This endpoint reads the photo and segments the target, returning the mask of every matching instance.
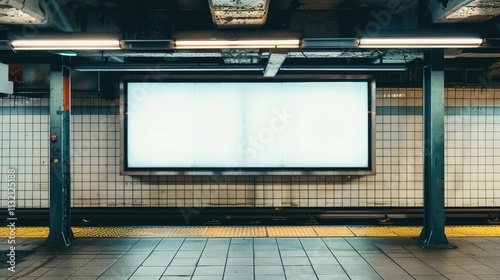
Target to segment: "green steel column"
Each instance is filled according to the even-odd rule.
[[[422,231],[417,241],[425,248],[453,248],[456,246],[449,244],[445,231],[445,214],[444,203],[445,199],[444,180],[444,158],[444,61],[444,49],[435,49],[437,50],[426,51],[424,55],[425,64],[424,71],[423,91],[424,131],[424,164],[423,168],[424,206],[424,223]]]
[[[70,170],[71,166],[70,161],[70,71],[63,63],[55,63],[51,65],[50,80],[50,133],[51,140],[47,139],[50,143],[50,208],[49,235],[46,241],[46,246],[69,246],[72,242],[74,238],[71,228],[71,199],[70,192],[71,181]]]

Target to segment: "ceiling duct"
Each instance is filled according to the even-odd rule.
[[[253,27],[259,27],[265,24],[267,18],[269,5],[269,0],[208,0],[213,22],[220,28],[227,28],[242,27],[246,28]]]

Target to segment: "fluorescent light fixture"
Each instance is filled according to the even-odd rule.
[[[300,44],[300,39],[276,39],[262,40],[258,39],[252,40],[209,40],[175,40],[175,49],[212,49],[235,48],[299,48]]]
[[[415,37],[413,38],[361,38],[359,41],[359,48],[477,48],[483,43],[483,39],[479,38],[469,37],[459,37],[449,38],[443,37],[439,38],[435,37],[430,37],[426,38],[422,37]]]
[[[172,50],[173,48],[173,41],[171,40],[121,40],[120,43],[122,49],[125,50]]]
[[[102,71],[117,72],[121,71],[126,72],[159,72],[163,71],[168,72],[225,72],[223,71],[231,72],[238,71],[236,72],[255,71],[263,71],[265,67],[254,65],[229,65],[231,66],[223,65],[154,65],[156,64],[148,65],[129,65],[119,64],[117,65],[74,65],[72,69],[79,71]]]
[[[301,47],[304,49],[322,49],[327,48],[325,49],[338,48],[357,48],[359,44],[359,39],[355,38],[304,38]]]
[[[266,48],[299,48],[301,45],[302,32],[277,30],[237,30],[233,31],[225,30],[217,30],[215,31],[179,31],[172,34],[175,49],[216,49],[247,48],[251,49]]]
[[[408,66],[399,64],[395,64],[393,65],[334,65],[328,66],[330,65],[306,66],[299,65],[285,66],[281,67],[280,70],[285,71],[327,71],[342,72],[357,71],[355,72],[362,71],[366,72],[375,71],[406,71]]]
[[[121,49],[119,40],[109,39],[59,39],[56,38],[52,39],[46,39],[40,40],[36,39],[28,40],[12,40],[10,44],[14,50],[82,50],[117,50]]]

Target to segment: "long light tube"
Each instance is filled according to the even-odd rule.
[[[111,39],[45,39],[41,40],[37,39],[28,40],[22,39],[20,40],[12,40],[10,44],[14,50],[117,50],[121,49],[119,40]]]
[[[268,40],[175,40],[175,49],[208,49],[231,48],[300,48],[300,39],[270,39]]]
[[[483,39],[479,38],[466,37],[462,38],[457,37],[455,38],[420,38],[361,38],[359,42],[359,48],[477,48],[483,43]]]
[[[286,66],[281,67],[280,70],[285,71],[336,71],[345,72],[354,71],[358,72],[358,71],[362,72],[379,71],[407,71],[407,65],[397,64],[392,65],[390,64],[385,65],[335,65],[327,66],[323,65],[311,66],[298,65]]]

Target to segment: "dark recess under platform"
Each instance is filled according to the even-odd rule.
[[[203,208],[199,207],[139,208],[128,207],[118,208],[88,208],[78,207],[72,209],[72,226],[136,226],[203,225],[278,225],[282,226],[303,225],[370,225],[383,224],[406,225],[422,225],[423,209],[418,207],[404,208],[389,207],[341,208],[272,208],[212,207]],[[446,208],[446,225],[474,225],[495,224],[495,219],[500,213],[500,208],[496,207],[488,208]],[[49,221],[49,208],[40,209],[16,209],[17,226],[47,226]],[[384,219],[386,215],[389,219],[389,223]]]

